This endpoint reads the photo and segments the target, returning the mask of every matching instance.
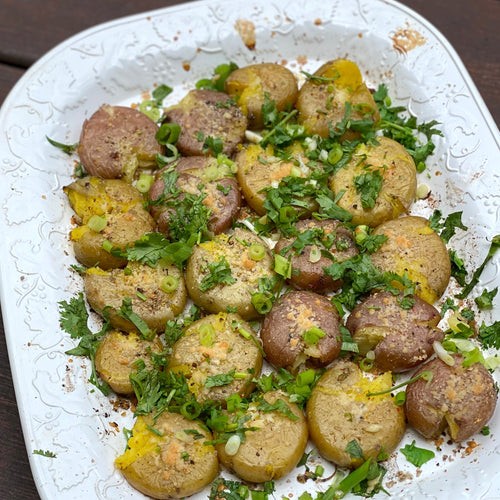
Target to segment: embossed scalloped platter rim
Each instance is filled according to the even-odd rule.
[[[459,58],[444,38],[431,25],[408,8],[389,0],[330,1],[242,0],[228,2],[209,0],[124,18],[90,29],[57,46],[27,71],[6,100],[0,112],[1,224],[1,293],[3,317],[16,394],[33,475],[42,499],[110,498],[143,498],[113,469],[113,459],[123,451],[125,441],[120,429],[132,426],[130,412],[113,410],[113,405],[88,385],[88,364],[80,358],[68,359],[64,352],[75,344],[59,329],[57,303],[70,298],[81,289],[81,283],[68,268],[75,261],[68,240],[71,212],[60,188],[71,181],[72,160],[46,143],[46,135],[62,142],[76,143],[82,122],[102,103],[127,104],[140,101],[140,93],[162,82],[176,87],[165,104],[174,102],[199,78],[207,75],[220,62],[233,60],[242,65],[258,61],[285,61],[292,70],[314,70],[324,60],[345,56],[357,61],[371,85],[386,81],[397,103],[403,103],[424,120],[435,119],[441,122],[445,137],[439,140],[437,150],[421,180],[433,188],[429,201],[416,203],[413,212],[428,215],[437,205],[446,213],[462,209],[469,233],[456,235],[452,241],[471,269],[484,258],[488,245],[487,239],[499,232],[500,181],[497,167],[499,132]],[[390,457],[388,477],[392,498],[500,497],[498,415],[491,422],[492,435],[474,438],[478,445],[470,454],[462,447],[443,445],[442,452],[418,472],[401,457]],[[298,468],[278,484],[277,499],[280,495],[327,489],[328,484],[297,483]],[[425,43],[404,54],[393,49],[391,37],[405,27],[425,38]],[[236,19],[251,21],[256,29],[256,48],[249,51],[235,29]],[[488,267],[481,285],[490,288],[499,284],[497,258]],[[51,459],[32,454],[35,449],[51,450],[58,458]],[[416,441],[434,449],[432,443],[422,442],[410,431],[402,443]],[[487,314],[485,322],[500,318]],[[208,497],[206,490],[196,498]]]

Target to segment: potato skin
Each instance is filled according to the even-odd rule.
[[[364,460],[351,456],[346,450],[346,446],[355,439],[361,447],[365,459],[376,458],[382,452],[390,454],[397,446],[405,431],[405,418],[403,408],[395,405],[390,394],[367,397],[367,393],[389,389],[392,384],[392,376],[388,371],[371,382],[356,364],[347,360],[337,359],[318,381],[307,404],[306,414],[311,438],[322,456],[326,459],[342,467],[357,468]]]
[[[308,361],[317,366],[326,366],[339,355],[342,343],[340,328],[340,316],[327,297],[308,291],[290,291],[279,298],[265,318],[260,333],[267,360],[276,367],[284,367],[291,371],[296,371],[298,367]],[[320,339],[316,345],[307,345],[303,338],[303,333],[313,327],[320,328],[326,335]]]
[[[78,152],[81,161],[88,173],[92,175],[108,179],[119,178],[123,177],[132,180],[136,168],[156,167],[156,155],[164,153],[164,148],[157,142],[155,137],[158,127],[151,119],[139,111],[130,107],[103,105],[89,119],[84,122],[79,141]]]
[[[272,404],[281,398],[298,419],[293,420],[277,411],[263,412],[256,403],[251,403],[250,408],[252,417],[244,426],[249,427],[258,426],[257,430],[247,432],[244,439],[235,455],[229,455],[225,449],[225,444],[216,445],[218,455],[221,462],[228,468],[234,471],[242,480],[259,483],[278,479],[286,475],[296,466],[303,454],[307,443],[308,433],[306,421],[303,413],[297,405],[289,402],[287,396],[277,391],[264,393],[263,400]]]
[[[387,236],[387,241],[375,252],[371,256],[372,263],[383,271],[391,271],[400,275],[407,274],[409,278],[417,284],[416,294],[428,303],[433,304],[444,292],[448,284],[451,274],[451,265],[447,249],[441,238],[430,228],[428,220],[422,217],[414,216],[406,216],[383,223],[374,230],[373,234],[383,234]]]
[[[291,247],[298,237],[289,238],[281,237],[274,249],[275,253],[279,253],[291,260],[292,272],[288,281],[295,289],[313,291],[319,293],[325,293],[338,290],[342,284],[341,280],[334,280],[324,272],[324,268],[332,264],[333,260],[338,261],[343,261],[356,255],[358,251],[351,231],[345,227],[338,221],[330,220],[305,219],[298,222],[296,226],[299,235],[309,231],[317,231],[322,234],[317,238],[325,243],[321,244],[307,244],[299,254]],[[322,254],[318,261],[311,262],[311,251],[320,249]],[[323,252],[329,253],[333,259],[324,256]],[[333,237],[333,241],[328,240]]]
[[[330,81],[323,82],[312,79],[308,79],[301,88],[298,95],[296,106],[299,112],[299,122],[304,125],[308,134],[317,134],[323,137],[328,137],[330,126],[334,126],[344,118],[347,103],[351,103],[351,119],[356,120],[369,117],[375,121],[379,119],[378,109],[370,92],[363,81],[359,68],[354,62],[344,59],[338,59],[327,62],[314,72],[314,76],[330,79]],[[359,134],[348,130],[341,139],[355,139]]]
[[[291,150],[290,152],[292,159],[287,161],[275,156],[273,147],[269,145],[264,148],[257,144],[248,144],[238,151],[235,157],[235,161],[238,165],[237,178],[239,184],[243,195],[248,205],[259,215],[265,215],[267,210],[263,207],[266,199],[266,193],[265,189],[278,184],[284,178],[291,175],[294,168],[297,162],[296,157],[302,154],[300,150]],[[304,200],[309,206],[299,209],[301,216],[306,217],[309,213],[318,207],[314,200],[305,198]],[[301,177],[307,177],[300,170],[295,172]]]
[[[466,440],[481,430],[491,418],[495,410],[497,395],[493,378],[486,368],[478,362],[468,367],[463,366],[463,358],[459,355],[453,355],[454,365],[450,366],[437,358],[425,364],[414,374],[416,376],[427,370],[432,373],[432,380],[428,381],[421,379],[408,385],[406,392],[406,411],[409,424],[423,436],[430,439],[437,438],[446,428],[452,440],[458,442]]]
[[[157,499],[175,499],[187,497],[201,490],[212,482],[219,472],[217,454],[214,447],[204,443],[212,439],[212,434],[200,423],[194,420],[189,420],[178,414],[164,411],[155,421],[152,415],[139,416],[134,424],[132,437],[128,441],[129,448],[115,460],[115,464],[129,483],[142,493]],[[200,440],[193,436],[192,429],[203,436]],[[154,428],[158,433],[152,432],[149,428]]]
[[[225,81],[225,91],[231,96],[235,97],[244,114],[248,117],[249,129],[256,130],[263,128],[262,106],[265,102],[265,95],[268,95],[269,99],[274,102],[278,111],[293,107],[297,98],[298,92],[297,82],[292,72],[285,67],[275,63],[261,63],[246,66],[233,71]]]
[[[182,273],[173,265],[165,267],[151,267],[147,265],[131,262],[126,269],[114,269],[104,272],[97,268],[89,268],[84,277],[84,287],[86,296],[90,306],[101,315],[106,311],[113,326],[124,331],[136,331],[134,324],[118,314],[124,298],[130,298],[133,312],[137,314],[148,326],[152,330],[162,334],[167,322],[182,312],[186,304],[187,294]],[[162,280],[168,276],[178,279],[178,288],[169,294],[161,289]]]
[[[377,137],[378,144],[369,145],[361,144],[357,147],[351,159],[347,165],[336,172],[330,179],[330,187],[336,196],[343,192],[337,203],[342,208],[350,212],[353,216],[350,222],[356,225],[364,224],[374,227],[387,220],[393,219],[406,212],[415,199],[416,193],[416,167],[413,159],[402,145],[388,137]],[[382,186],[372,209],[362,207],[361,195],[357,192],[355,181],[357,177],[370,172],[379,172],[382,177]]]
[[[371,350],[375,353],[374,365],[382,371],[402,372],[410,369],[425,361],[434,353],[433,342],[442,340],[444,334],[437,326],[441,318],[438,310],[434,307],[418,297],[413,297],[414,303],[410,309],[403,309],[399,302],[402,298],[387,292],[374,292],[354,308],[348,318],[346,324],[354,339],[358,343],[360,354],[364,355]]]
[[[117,179],[103,179],[93,176],[89,176],[77,180],[62,189],[67,196],[71,207],[74,211],[78,224],[87,224],[88,220],[94,215],[103,215],[113,213],[122,213],[126,212],[137,205],[142,205],[143,197],[141,193],[134,187],[123,180]]]
[[[101,379],[107,383],[116,394],[131,395],[134,393],[133,387],[130,381],[130,375],[136,371],[135,362],[140,359],[144,361],[146,367],[151,367],[151,352],[160,353],[164,349],[161,341],[157,338],[151,341],[143,339],[135,332],[126,333],[118,330],[110,330],[106,335],[99,345],[96,352],[95,359],[95,365]]]
[[[108,241],[115,247],[123,250],[147,233],[154,231],[155,225],[153,218],[142,206],[138,205],[125,212],[111,213],[106,215],[107,225],[102,231],[98,232],[91,230],[88,225],[79,226],[72,230],[70,234],[76,259],[83,265],[87,267],[99,266],[106,270],[123,267],[128,263],[126,259],[112,255],[103,248],[103,242]]]
[[[247,230],[237,228],[230,234],[220,234],[210,241],[204,242],[195,247],[186,267],[186,284],[189,295],[195,304],[212,313],[225,312],[230,306],[244,319],[255,319],[260,317],[251,302],[252,294],[258,292],[259,279],[270,278],[274,276],[272,257],[264,242],[256,235]],[[214,287],[205,291],[200,290],[200,286],[204,278],[209,275],[208,264],[217,264],[223,257],[227,260],[233,277],[236,281],[231,284],[218,284]],[[248,254],[250,244],[258,244],[263,246],[266,251],[263,259],[257,262],[252,260]]]
[[[134,187],[121,179],[101,179],[93,176],[80,179],[63,188],[71,206],[75,213],[75,221],[80,225],[71,231],[70,236],[77,260],[86,267],[92,267],[98,265],[103,269],[111,269],[125,266],[127,261],[120,257],[115,256],[103,249],[103,244],[107,239],[113,246],[123,249],[137,240],[145,234],[155,229],[155,223],[152,217],[142,206],[144,196]],[[106,219],[106,226],[99,232],[94,231],[87,225],[92,216],[98,216]]]
[[[209,137],[222,139],[223,153],[229,156],[233,153],[237,145],[243,140],[248,121],[239,108],[226,93],[209,90],[191,90],[178,104],[168,109],[165,115],[165,122],[178,123],[182,129],[176,145],[180,153],[187,156],[206,155],[210,153],[203,150],[204,139]]]
[[[175,169],[178,175],[176,186],[181,192],[177,198],[164,200],[165,180],[163,176],[164,170],[159,172],[149,192],[150,204],[150,211],[158,225],[158,230],[168,236],[169,232],[169,220],[177,199],[181,199],[184,192],[196,196],[205,195],[203,203],[211,212],[208,224],[208,230],[214,234],[218,234],[229,229],[239,213],[241,205],[241,194],[236,180],[226,165],[218,165],[217,159],[207,157],[193,156],[181,158],[176,165]]]
[[[199,402],[210,400],[219,401],[224,403],[228,396],[236,393],[243,397],[247,397],[254,388],[253,378],[259,376],[262,368],[263,358],[259,342],[250,325],[235,314],[220,313],[216,315],[209,315],[191,324],[184,332],[183,336],[174,344],[167,369],[177,372],[183,373],[186,377],[189,388]],[[248,373],[247,378],[235,378],[231,383],[223,385],[210,387],[206,386],[207,377],[217,375],[229,373],[233,370],[238,373]],[[251,335],[251,338],[246,338],[240,333],[240,329],[247,335]]]

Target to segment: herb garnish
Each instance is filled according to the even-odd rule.
[[[401,116],[402,113],[407,113],[407,109],[403,106],[391,107],[391,101],[388,94],[388,89],[385,84],[381,84],[373,95],[375,101],[378,107],[380,114],[380,120],[379,127],[383,132],[384,135],[397,141],[403,145],[414,159],[418,172],[425,170],[425,161],[434,151],[435,145],[431,138],[435,135],[443,136],[442,132],[436,127],[439,123],[435,120],[425,123],[418,124],[416,117],[412,116],[406,117]],[[419,136],[425,136],[425,141],[419,140]]]
[[[356,192],[360,195],[362,207],[365,209],[373,209],[383,184],[383,177],[379,170],[372,170],[374,171],[367,172],[355,177],[354,182]]]
[[[401,453],[405,456],[408,461],[417,467],[420,467],[427,462],[431,460],[435,457],[435,453],[433,451],[415,446],[415,440],[413,440],[411,444],[407,444],[402,448],[400,449]]]
[[[224,256],[221,256],[218,261],[208,264],[206,270],[208,273],[201,279],[199,286],[200,291],[205,292],[220,284],[225,285],[230,285],[236,282],[236,280],[232,275],[230,265]]]
[[[85,303],[84,295],[80,292],[76,297],[71,298],[69,302],[65,301],[59,302],[60,322],[60,326],[65,332],[70,334],[71,338],[80,340],[78,346],[69,350],[64,354],[78,356],[84,356],[89,358],[91,362],[91,374],[89,378],[90,383],[96,386],[104,395],[108,395],[110,391],[108,384],[101,380],[98,376],[95,366],[95,357],[97,349],[101,341],[109,329],[109,325],[106,321],[99,332],[93,333],[88,327],[88,314]]]
[[[232,61],[228,63],[220,64],[214,70],[213,74],[211,78],[207,78],[197,81],[195,85],[197,89],[203,89],[220,91],[224,91],[225,82],[227,78],[234,70],[238,69],[238,65]]]
[[[53,146],[59,149],[65,153],[69,155],[73,154],[76,150],[78,147],[79,143],[69,144],[64,144],[56,141],[46,136],[47,141]]]
[[[56,458],[57,456],[57,455],[49,450],[45,450],[45,451],[41,449],[36,449],[38,450],[33,450],[32,454],[40,455],[49,458]]]
[[[439,234],[442,239],[447,243],[456,232],[457,227],[465,231],[469,228],[462,223],[462,211],[451,213],[442,221],[442,214],[440,210],[435,210],[429,219],[429,224],[432,229]]]

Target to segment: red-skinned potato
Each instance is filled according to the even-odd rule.
[[[283,367],[294,372],[307,361],[317,366],[325,366],[339,355],[342,343],[340,329],[340,316],[327,297],[308,291],[290,291],[279,298],[265,318],[260,333],[267,359],[272,364],[277,367]]]
[[[104,105],[84,122],[79,142],[78,153],[81,161],[87,172],[92,175],[107,179],[122,178],[132,180],[136,169],[156,167],[156,154],[163,154],[164,148],[156,141],[156,135],[158,128],[154,121],[138,110],[128,107]]]
[[[175,166],[175,174],[177,178],[175,185],[176,189],[182,192],[176,196],[165,192],[165,176],[172,175],[170,169],[164,169],[157,174],[156,179],[149,192],[150,204],[150,211],[157,222],[159,231],[168,236],[171,216],[178,201],[188,194],[198,197],[203,196],[203,203],[210,211],[208,223],[208,230],[214,234],[218,234],[229,229],[239,213],[241,205],[241,196],[238,184],[231,170],[231,161],[220,162],[215,158],[199,156],[182,157]]]
[[[494,379],[485,367],[479,363],[475,363],[470,366],[464,366],[463,359],[460,355],[452,355],[454,365],[450,366],[439,358],[434,359],[421,367],[414,376],[418,376],[427,371],[432,377],[421,378],[407,387],[405,405],[409,424],[423,436],[432,439],[437,438],[446,428],[452,440],[458,442],[466,440],[481,430],[491,418],[495,409],[497,398]]]
[[[402,372],[415,367],[426,360],[434,353],[433,342],[442,340],[444,333],[436,326],[441,318],[437,309],[418,297],[408,297],[396,296],[388,292],[375,292],[365,299],[353,309],[346,322],[346,326],[350,331],[354,341],[358,344],[360,354],[365,355],[371,350],[374,355],[374,365],[379,369],[385,371]]]
[[[320,293],[325,293],[338,290],[341,286],[341,280],[334,280],[323,270],[335,261],[342,261],[355,256],[358,252],[353,237],[352,232],[337,221],[329,219],[325,220],[307,219],[297,222],[296,227],[299,235],[289,238],[282,237],[275,246],[274,251],[288,258],[291,262],[292,269],[291,276],[288,280],[291,285],[300,290],[308,290]],[[315,235],[308,239],[309,243],[302,245],[299,238],[304,238],[306,234]],[[331,258],[324,255],[329,254]]]
[[[177,105],[173,106],[166,111],[165,122],[180,124],[181,130],[176,146],[181,153],[186,156],[201,155],[208,155],[210,148],[203,145],[208,137],[222,140],[222,152],[229,156],[234,152],[237,145],[242,142],[247,126],[247,119],[240,109],[227,93],[209,90],[191,90]]]

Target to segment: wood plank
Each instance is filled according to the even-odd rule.
[[[28,67],[46,52],[71,35],[96,24],[115,18],[179,3],[174,0],[142,0],[138,2],[131,0],[82,1],[78,0],[53,0],[49,2],[42,0],[2,0],[2,16],[0,16],[0,61],[24,67]],[[500,124],[500,87],[497,83],[500,76],[500,66],[497,55],[500,44],[500,31],[497,25],[500,18],[500,2],[496,0],[441,0],[437,2],[426,0],[401,0],[402,3],[418,12],[440,30],[454,47],[465,64],[496,122]]]
[[[91,0],[87,1],[75,0],[53,0],[49,2],[42,0],[2,0],[2,14],[0,18],[0,61],[20,66],[27,67],[56,45],[70,36],[97,24],[116,18],[181,3],[175,0],[143,0],[139,1],[129,0]]]
[[[498,56],[498,49],[500,45],[500,30],[498,26],[500,18],[500,0],[442,0],[438,1],[420,0],[399,0],[404,4],[416,11],[434,25],[446,38],[457,52],[472,77],[490,112],[498,125],[500,124],[500,70],[500,60]]]
[[[4,64],[0,63],[0,105],[1,105],[10,91],[17,81],[21,78],[25,71],[25,69]]]
[[[39,498],[29,465],[26,448],[24,442],[13,386],[6,346],[2,318],[0,310],[0,427],[2,438],[2,450],[0,454],[0,486],[2,490],[2,498],[6,500],[34,500]]]

